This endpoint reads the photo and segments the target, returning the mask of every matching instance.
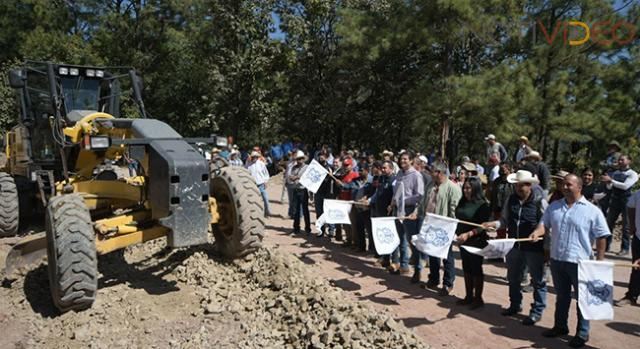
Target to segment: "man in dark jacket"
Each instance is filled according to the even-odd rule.
[[[545,198],[548,196],[550,187],[550,181],[551,175],[548,166],[542,160],[540,153],[536,151],[532,151],[525,157],[526,163],[519,169],[529,171],[539,179],[539,186],[543,188]]]
[[[523,320],[523,325],[532,325],[539,321],[546,306],[546,297],[547,289],[544,274],[544,243],[542,240],[537,242],[517,242],[506,257],[508,274],[510,306],[501,313],[505,316],[514,315],[522,311],[522,294],[521,283],[524,264],[531,274],[534,291],[534,301],[528,317]],[[543,195],[542,189],[538,186],[539,180],[528,171],[521,170],[508,176],[507,180],[515,185],[515,192],[508,200],[503,209],[500,220],[482,224],[486,228],[499,228],[506,225],[509,238],[528,238],[538,225],[547,205]]]
[[[314,202],[316,213],[316,219],[323,214],[323,205],[326,198],[333,199],[332,190],[333,181],[330,176],[326,176],[322,183],[317,191],[314,196]],[[324,167],[327,171],[331,172],[332,170],[327,162],[327,158],[328,154],[325,150],[321,149],[317,155],[317,159],[318,163]],[[326,228],[330,225],[326,224],[322,226],[321,231],[318,236],[319,237],[323,236],[326,232]]]
[[[393,198],[393,183],[396,179],[393,175],[394,167],[391,161],[387,160],[382,163],[381,172],[375,192],[368,200],[371,210],[371,217],[382,217],[391,216],[388,209]],[[390,255],[386,255],[381,258],[378,263],[385,267],[390,267]]]

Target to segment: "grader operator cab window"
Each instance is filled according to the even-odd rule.
[[[65,77],[61,78],[61,82],[64,99],[64,103],[67,114],[66,115],[72,119],[69,121],[76,122],[80,119],[74,119],[70,112],[76,110],[99,111],[100,81],[93,79],[86,79],[79,76],[77,77]]]

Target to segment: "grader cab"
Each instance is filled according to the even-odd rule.
[[[28,61],[22,68],[10,71],[9,83],[16,90],[20,107],[18,124],[5,135],[7,163],[0,171],[0,236],[12,236],[29,223],[42,222],[45,232],[26,237],[12,248],[7,258],[5,272],[9,273],[46,255],[53,302],[60,311],[87,309],[94,302],[98,286],[97,256],[150,240],[165,237],[169,247],[184,247],[208,243],[212,231],[218,251],[228,258],[243,256],[260,248],[264,227],[262,200],[251,175],[245,169],[209,163],[197,150],[195,143],[226,146],[226,138],[217,136],[195,139],[184,138],[164,122],[148,118],[142,99],[142,82],[135,70],[126,68],[106,68]],[[140,114],[135,118],[121,118],[126,112]]]

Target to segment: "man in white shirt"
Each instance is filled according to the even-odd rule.
[[[627,204],[631,193],[631,189],[638,180],[638,174],[630,168],[631,158],[627,155],[621,155],[618,159],[618,169],[610,176],[606,174],[602,176],[601,181],[606,184],[607,189],[611,190],[610,194],[609,207],[607,213],[607,222],[611,231],[613,231],[614,224],[620,215],[622,215],[623,223],[623,227],[621,241],[621,247],[619,255],[628,255],[630,244],[629,219],[632,218],[627,215]],[[607,241],[607,252],[610,248],[612,240],[610,236]]]
[[[264,204],[264,214],[266,218],[270,215],[269,204],[268,198],[266,190],[266,184],[269,179],[269,174],[265,163],[260,159],[261,155],[259,152],[254,150],[250,153],[250,158],[246,166],[249,171],[255,180],[259,190],[262,196]]]

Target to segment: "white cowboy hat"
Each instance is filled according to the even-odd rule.
[[[497,137],[493,134],[489,134],[489,135],[485,137],[485,140],[495,140],[496,138]]]
[[[530,172],[525,170],[520,170],[515,173],[513,173],[507,176],[507,181],[510,183],[524,183],[539,184],[539,179],[534,175]]]
[[[250,157],[260,157],[260,153],[256,151],[252,151],[250,154]]]
[[[295,159],[303,158],[307,157],[306,156],[303,151],[299,150],[295,153]]]

